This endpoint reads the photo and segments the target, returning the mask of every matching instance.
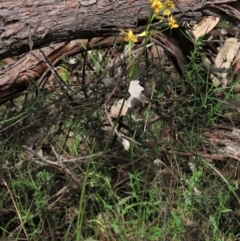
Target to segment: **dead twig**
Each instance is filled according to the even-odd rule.
[[[70,171],[63,163],[62,161],[58,162],[60,161],[55,162],[48,160],[43,157],[42,157],[36,152],[28,147],[24,145],[21,147],[26,151],[34,155],[38,160],[46,165],[48,165],[56,168],[60,170],[65,172],[77,185],[77,186],[81,187],[82,186],[80,182]]]

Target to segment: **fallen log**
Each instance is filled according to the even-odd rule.
[[[0,17],[1,21],[0,36],[0,58],[2,59],[28,52],[28,53],[15,63],[4,67],[0,72],[0,102],[2,103],[10,99],[26,89],[30,80],[39,80],[48,68],[46,63],[46,59],[56,67],[63,56],[72,56],[78,53],[85,51],[87,44],[90,49],[110,46],[113,42],[111,35],[118,32],[120,28],[127,29],[131,29],[137,32],[145,28],[150,12],[150,6],[149,2],[145,0],[111,1],[94,0],[90,1],[66,1],[62,0],[54,1],[44,0],[32,1],[12,1],[0,3]],[[179,23],[190,20],[199,20],[205,15],[218,15],[231,16],[232,20],[240,20],[240,15],[238,9],[240,4],[234,0],[224,0],[200,1],[196,3],[192,0],[179,0],[175,2],[177,8],[173,10],[175,17]],[[123,41],[122,35],[114,39],[115,43],[119,43]],[[173,30],[172,36],[176,38],[180,41],[179,34],[177,38]],[[86,39],[81,42],[74,40],[79,38]],[[228,3],[236,4],[234,6],[226,5]],[[180,44],[185,47],[185,40]]]

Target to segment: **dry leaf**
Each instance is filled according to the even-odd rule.
[[[130,145],[129,141],[124,138],[123,138],[120,136],[118,136],[117,139],[118,142],[123,145],[124,149],[124,150],[128,151],[130,146]]]
[[[129,108],[126,101],[123,99],[118,100],[120,101],[115,102],[115,103],[111,108],[109,115],[110,117],[114,118],[118,118],[119,116],[123,116],[127,114]],[[121,110],[121,114],[120,112]]]
[[[149,99],[144,95],[143,96],[142,92],[144,89],[143,87],[139,85],[139,81],[137,80],[132,80],[130,83],[128,91],[132,98],[134,97],[135,98],[141,102],[144,103],[149,103]]]
[[[219,68],[226,68],[226,69],[230,68],[232,60],[233,60],[237,53],[239,49],[240,44],[239,46],[238,39],[236,38],[228,38],[225,42],[223,46],[221,48],[215,60],[215,66]],[[221,75],[222,81],[225,86],[228,84],[227,73],[222,73]]]
[[[224,68],[229,68],[231,63],[233,59],[236,55],[238,51],[239,47],[238,40],[237,38],[229,38],[225,41],[224,45],[221,48],[216,58],[215,63],[216,67],[222,67],[220,68],[226,67]]]
[[[120,100],[115,102],[110,111],[109,116],[113,118],[117,118],[119,116],[123,116],[127,114],[129,109],[136,106],[140,105],[142,103],[149,103],[149,99],[143,94],[141,93],[145,90],[144,89],[143,87],[139,85],[139,81],[138,80],[134,80],[130,82],[130,83],[128,91],[130,95],[128,99],[127,100],[121,99]],[[111,85],[112,84],[111,80],[109,83],[107,80],[107,85]],[[120,112],[121,109],[121,114],[119,114]],[[149,90],[146,91],[149,92]]]
[[[201,36],[203,36],[210,32],[218,23],[220,19],[221,18],[210,16],[205,18],[202,21],[194,26],[192,33],[194,35],[195,39],[197,39]]]
[[[232,64],[233,70],[233,74],[236,75],[240,72],[240,56],[238,57],[234,60]]]
[[[164,162],[159,159],[156,159],[152,162],[155,164],[159,166],[164,165]]]
[[[130,146],[129,140],[128,142],[127,140],[123,138],[122,140],[122,144],[125,150],[128,151]]]

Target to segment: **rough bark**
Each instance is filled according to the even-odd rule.
[[[0,58],[3,58],[23,53],[35,48],[38,48],[50,43],[67,41],[79,38],[91,38],[120,31],[119,28],[131,28],[135,29],[139,27],[139,22],[148,18],[149,14],[149,4],[146,0],[124,1],[111,1],[92,0],[88,1],[66,0],[34,0],[28,1],[23,0],[19,1],[0,3],[1,29],[1,35]]]
[[[120,0],[116,1],[104,0],[30,0],[21,0],[19,1],[11,1],[0,3],[0,59],[20,54],[39,47],[55,42],[62,42],[80,38],[88,38],[97,37],[118,32],[120,28],[130,28],[137,31],[146,24],[150,11],[150,3],[146,0]],[[189,0],[175,0],[177,8],[175,12],[184,13],[190,11],[186,16],[197,16],[202,13],[195,14],[192,12],[201,9],[205,6],[209,6],[214,3],[234,2],[237,0],[224,0],[220,1],[216,0],[197,1]]]
[[[150,12],[150,3],[146,0],[120,0],[116,1],[102,0],[84,0],[79,1],[75,0],[23,0],[19,1],[11,1],[0,3],[0,59],[28,52],[29,53],[13,65],[5,67],[0,73],[0,104],[16,96],[27,87],[29,80],[37,80],[44,74],[49,67],[46,62],[57,64],[63,56],[70,56],[85,50],[87,42],[86,38],[92,39],[89,43],[89,48],[95,48],[109,46],[112,42],[111,34],[118,32],[120,28],[127,29],[131,28],[134,31],[140,31],[146,25]],[[224,12],[234,18],[240,20],[240,15],[237,9],[240,5],[232,6],[225,4],[233,1],[237,4],[236,0],[209,0],[196,2],[193,0],[176,0],[175,18],[180,22],[196,19],[201,19],[204,14],[208,14],[216,15]],[[120,36],[115,41],[114,43],[123,41]],[[81,42],[76,41],[72,41],[75,39],[86,39]],[[106,36],[103,38],[98,36]],[[49,45],[51,47],[43,47]]]

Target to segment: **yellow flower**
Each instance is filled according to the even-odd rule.
[[[161,9],[163,9],[164,6],[163,5],[160,0],[153,0],[152,2],[151,0],[152,6],[152,10],[153,8],[154,12],[158,13]]]
[[[175,5],[173,1],[169,0],[165,0],[164,5],[168,8],[175,8]]]
[[[141,37],[146,36],[146,31],[143,32],[137,35],[137,37]]]
[[[168,8],[164,10],[163,15],[168,16],[172,15],[171,14],[171,12]]]
[[[155,15],[156,20],[157,19],[163,20],[166,18],[163,16],[170,16],[171,14],[170,10],[169,9],[165,9],[162,15]]]
[[[142,36],[146,36],[146,31],[144,31],[144,32],[140,34],[134,35],[132,31],[130,29],[128,32],[124,32],[126,31],[120,29],[120,33],[121,31],[124,35],[124,41],[129,42],[134,42],[132,43],[138,42],[138,39],[137,38]]]
[[[169,24],[168,24],[171,29],[176,28],[180,27],[179,26],[173,16],[171,15],[169,20]]]
[[[160,15],[155,15],[155,18],[160,20],[164,20],[164,17]]]

